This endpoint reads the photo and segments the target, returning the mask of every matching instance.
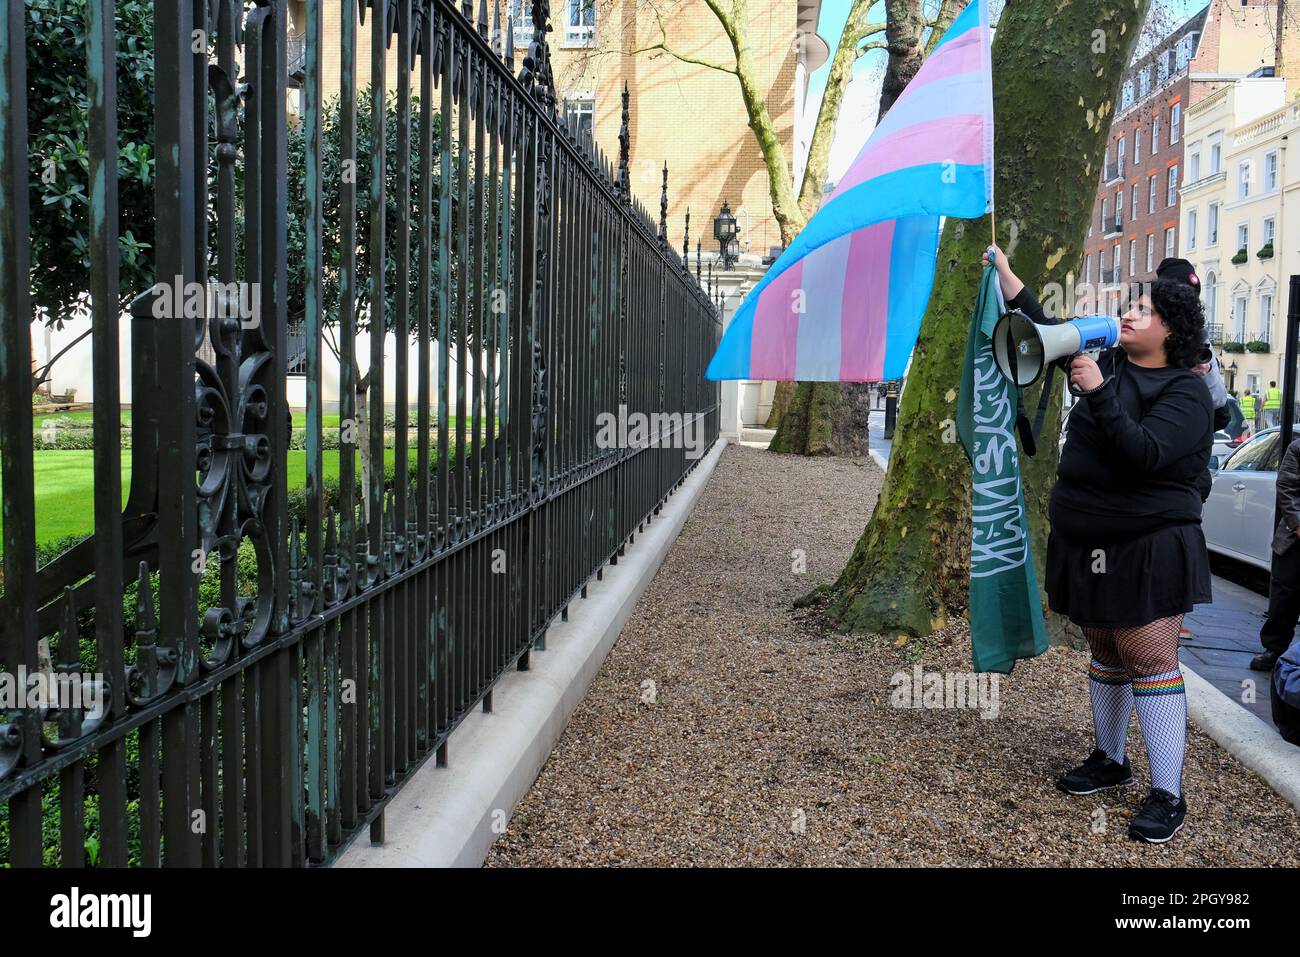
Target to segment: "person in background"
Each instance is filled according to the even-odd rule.
[[[1300,534],[1300,439],[1295,439],[1287,449],[1278,474],[1276,487],[1275,530],[1272,545],[1268,610],[1259,636],[1264,650],[1250,661],[1250,669],[1258,671],[1271,671],[1277,660],[1290,646],[1300,614],[1300,547],[1295,547]]]
[[[1280,414],[1282,402],[1281,392],[1275,381],[1270,381],[1268,389],[1264,397],[1263,405],[1266,427],[1277,427],[1280,423]]]
[[[1244,419],[1254,431],[1258,408],[1255,396],[1248,387],[1240,400],[1240,406]]]

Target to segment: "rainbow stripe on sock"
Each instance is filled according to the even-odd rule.
[[[1184,680],[1181,672],[1173,672],[1163,675],[1139,678],[1133,679],[1133,692],[1134,696],[1170,695],[1185,694]]]
[[[1095,660],[1091,660],[1089,670],[1089,679],[1103,684],[1114,685],[1121,685],[1129,683],[1129,678],[1122,668],[1111,669]]]

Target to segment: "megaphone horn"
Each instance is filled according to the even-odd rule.
[[[1110,348],[1119,342],[1120,324],[1116,317],[1099,315],[1079,317],[1055,324],[1036,324],[1019,311],[1004,313],[995,326],[992,338],[994,360],[1002,374],[1020,389],[1035,384],[1050,363],[1085,352]]]

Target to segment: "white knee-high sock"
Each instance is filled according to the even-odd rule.
[[[1112,760],[1122,764],[1124,760],[1127,732],[1133,708],[1134,699],[1130,679],[1123,667],[1102,664],[1094,658],[1090,663],[1089,676],[1090,694],[1097,748],[1106,753]]]
[[[1180,670],[1176,668],[1163,674],[1133,678],[1132,693],[1149,758],[1152,786],[1181,796],[1181,777],[1185,754],[1187,713],[1184,681]]]

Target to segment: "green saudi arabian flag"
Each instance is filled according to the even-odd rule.
[[[1042,654],[1048,645],[1028,532],[1028,521],[1020,475],[1015,429],[1019,390],[996,368],[990,338],[1004,308],[994,268],[985,269],[971,324],[957,405],[957,432],[972,466],[972,530],[969,613],[974,671],[1009,673],[1017,660]]]

